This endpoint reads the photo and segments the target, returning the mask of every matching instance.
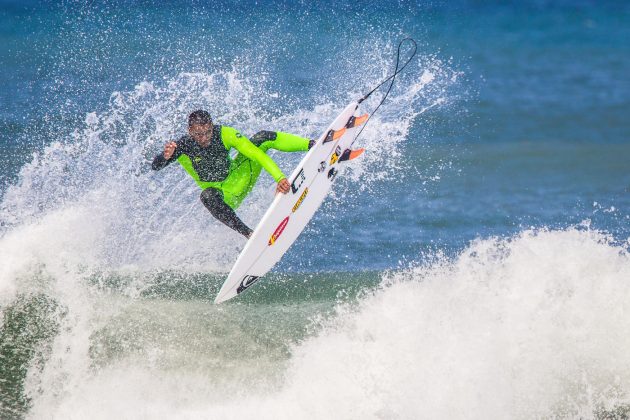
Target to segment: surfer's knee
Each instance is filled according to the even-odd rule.
[[[220,190],[213,188],[208,188],[201,192],[200,198],[205,207],[209,210],[212,215],[227,226],[247,237],[251,236],[252,230],[238,218],[233,208],[232,208],[224,201],[223,192]]]
[[[200,198],[203,204],[212,215],[222,221],[227,217],[230,217],[233,211],[224,201],[222,192],[220,190],[213,188],[207,188],[201,193]]]
[[[219,203],[223,201],[222,193],[218,189],[212,188],[207,188],[203,190],[200,196],[200,200],[204,205],[207,208],[212,212],[216,208]]]

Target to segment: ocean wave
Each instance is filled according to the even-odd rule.
[[[344,275],[339,276],[336,293],[292,299],[266,299],[263,295],[279,293],[297,279],[276,278],[252,300],[216,306],[197,298],[174,299],[153,295],[132,297],[108,293],[93,300],[91,321],[73,325],[72,335],[61,331],[54,342],[51,360],[66,360],[48,364],[28,389],[33,399],[32,417],[79,418],[89,414],[101,418],[133,413],[134,418],[149,418],[158,415],[176,418],[403,418],[594,418],[626,412],[630,402],[627,303],[630,297],[630,256],[627,242],[581,226],[562,230],[526,230],[512,237],[477,239],[455,257],[428,255],[414,267],[382,273],[380,283],[358,277],[346,279],[355,291],[344,293]],[[317,278],[301,277],[307,288],[326,288],[335,274]],[[71,357],[67,356],[68,344],[74,348]]]

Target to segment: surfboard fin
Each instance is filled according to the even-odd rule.
[[[345,133],[346,129],[346,127],[344,127],[338,130],[329,130],[323,142],[324,143],[330,142],[331,141],[336,140],[341,137]]]
[[[351,116],[348,121],[346,125],[346,128],[351,128],[359,126],[366,122],[368,118],[368,114],[364,114],[360,116]]]
[[[338,139],[345,134],[346,130],[361,125],[366,122],[368,118],[368,114],[364,114],[360,116],[351,116],[346,124],[346,126],[338,130],[329,130],[324,139],[322,143],[327,143]]]
[[[360,148],[355,150],[347,149],[343,152],[339,159],[339,162],[347,161],[352,160],[362,155],[365,150],[364,148]]]

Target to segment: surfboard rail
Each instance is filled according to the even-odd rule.
[[[291,189],[288,194],[278,194],[256,227],[234,265],[216,297],[215,303],[221,303],[234,297],[251,287],[277,263],[295,241],[312,218],[328,194],[334,181],[342,169],[345,161],[353,159],[362,154],[364,149],[350,150],[355,134],[356,128],[365,123],[369,114],[355,115],[360,103],[355,101],[346,106],[343,110],[327,128],[296,167],[289,178]]]

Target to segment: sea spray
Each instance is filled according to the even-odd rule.
[[[33,369],[30,361],[21,363],[20,369],[28,369],[28,376],[17,380],[15,389],[23,389],[20,409],[25,410],[32,401],[34,417],[62,407],[76,397],[81,399],[86,381],[91,381],[118,365],[126,372],[133,357],[156,357],[158,368],[163,368],[161,355],[171,360],[165,343],[137,347],[111,324],[128,319],[121,315],[133,310],[144,296],[153,296],[170,272],[176,273],[172,278],[194,279],[197,273],[211,273],[200,278],[192,296],[210,296],[219,283],[214,275],[227,271],[242,246],[242,239],[211,219],[198,201],[198,188],[176,167],[156,173],[149,169],[150,158],[161,150],[163,142],[182,133],[184,120],[192,105],[211,109],[215,120],[251,131],[271,128],[316,137],[338,110],[338,106],[330,101],[276,116],[261,105],[273,100],[274,94],[261,101],[257,100],[268,91],[263,79],[250,77],[246,66],[210,74],[185,72],[165,83],[142,82],[129,92],[113,92],[107,112],[90,112],[70,136],[51,143],[20,169],[18,182],[6,189],[0,208],[2,219],[0,248],[3,264],[0,271],[3,309],[10,308],[19,295],[41,292],[67,315],[55,322],[57,334],[32,344],[49,355]],[[394,146],[405,139],[417,102],[429,104],[437,102],[451,83],[451,71],[429,56],[423,61],[437,77],[431,80],[402,80],[382,109],[383,115],[376,115],[361,140],[364,146],[377,145],[380,138],[388,136],[387,146],[375,147],[368,161],[351,166],[350,178],[366,185],[394,174],[400,166]],[[266,364],[271,366],[269,375],[245,367],[243,372],[222,369],[225,373],[212,387],[214,394],[227,396],[242,383],[256,379],[264,389],[269,378],[279,378],[292,333],[271,341],[275,349]],[[222,355],[209,365],[216,369],[233,358],[229,348],[244,348],[243,360],[265,351],[251,345],[245,333],[228,340],[220,330],[194,328],[195,334],[214,330],[209,342],[203,339],[198,343],[221,343]],[[239,212],[247,222],[255,223],[271,200],[263,180]],[[288,173],[299,157],[276,153],[274,157]],[[320,303],[307,304],[298,325],[317,312],[326,313]],[[360,165],[373,165],[380,157],[385,159],[376,178],[369,177]],[[139,330],[131,329],[131,337],[142,341],[142,328],[151,328],[140,312]],[[348,192],[344,201],[353,198],[352,182],[341,183],[337,187]],[[224,324],[231,325],[239,318],[230,310]],[[269,324],[265,317],[250,321],[253,325]],[[174,320],[182,322],[183,312],[173,314]],[[387,111],[389,106],[399,109],[401,113]],[[330,201],[341,206],[341,200],[332,197]],[[257,340],[269,340],[271,336],[262,335]],[[24,360],[34,360],[27,351]],[[191,295],[172,293],[170,297]],[[287,294],[281,287],[275,293]],[[357,99],[346,95],[344,100]]]

